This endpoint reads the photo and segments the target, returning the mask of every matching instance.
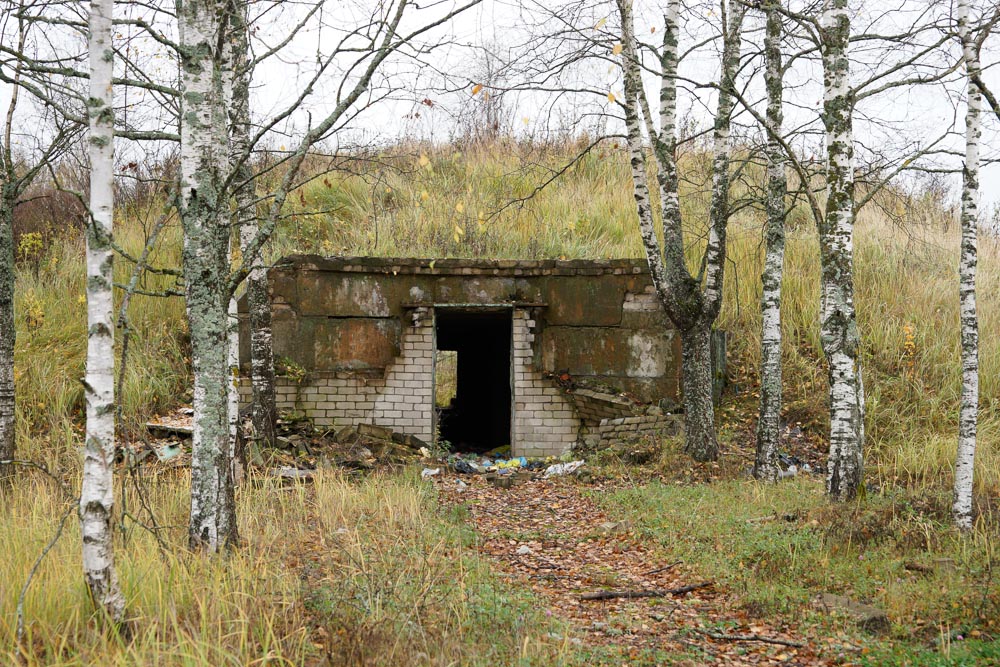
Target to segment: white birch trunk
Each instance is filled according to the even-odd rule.
[[[227,406],[230,450],[229,457],[234,485],[240,484],[243,478],[242,458],[238,455],[239,431],[239,333],[238,306],[235,293],[228,299],[227,316],[227,369],[228,383]],[[233,58],[235,42],[238,38],[231,24],[223,28],[227,31],[227,38],[222,40],[222,59],[220,63],[223,91],[223,108],[227,114],[227,124],[233,107],[234,78],[235,76]],[[231,154],[220,156],[219,174],[229,174]],[[227,255],[232,263],[234,246],[234,236],[230,230]],[[240,2],[234,1],[230,3],[231,9],[229,16],[233,17]]]
[[[229,379],[229,389],[227,398],[228,408],[230,459],[232,471],[232,477],[234,485],[239,485],[243,478],[243,465],[242,460],[237,450],[239,439],[239,397],[239,325],[237,300],[235,296],[230,298],[228,309],[228,344],[227,355]]]
[[[782,131],[783,112],[782,107],[783,81],[781,47],[782,29],[779,0],[769,0],[765,3],[766,25],[764,49],[765,61],[765,85],[767,93],[766,128],[768,134],[767,145],[766,253],[762,281],[761,311],[762,319],[761,348],[761,388],[754,475],[759,480],[773,482],[779,478],[778,452],[782,398],[781,337],[781,292],[783,272],[785,235],[784,231],[786,180],[784,152],[778,140]]]
[[[231,384],[229,369],[229,207],[219,168],[228,161],[228,134],[224,89],[225,55],[219,45],[223,42],[227,3],[210,0],[194,0],[177,5],[179,34],[182,50],[181,69],[181,218],[184,231],[183,261],[194,374],[194,421],[189,541],[192,547],[215,552],[238,542],[231,460],[233,450],[229,422],[229,395]]]
[[[90,206],[91,222],[87,227],[86,241],[88,343],[85,380],[86,410],[86,434],[80,504],[83,570],[93,600],[115,625],[123,621],[125,601],[119,587],[114,566],[112,521],[114,500],[113,470],[115,451],[113,277],[112,225],[113,217],[113,139],[112,76],[113,72],[112,37],[113,0],[92,0],[89,23],[90,96],[88,100],[90,173]]]
[[[968,78],[966,123],[966,151],[964,164],[961,217],[961,249],[959,269],[959,283],[961,334],[962,385],[953,510],[955,524],[963,530],[971,529],[973,514],[972,502],[977,431],[979,390],[978,355],[978,321],[976,299],[976,287],[980,144],[982,132],[981,120],[982,94],[976,82],[981,72],[978,49],[969,26],[969,0],[959,0],[957,10],[958,26]]]
[[[824,92],[823,118],[826,131],[827,155],[827,201],[825,215],[819,226],[822,272],[821,327],[822,346],[829,365],[831,433],[827,477],[827,492],[835,500],[847,500],[856,497],[863,482],[864,398],[859,355],[860,341],[854,305],[853,265],[854,190],[852,121],[853,105],[850,88],[849,44],[850,20],[846,0],[824,0],[821,28],[823,42]]]
[[[246,282],[251,365],[253,444],[255,453],[258,443],[273,447],[275,441],[275,428],[277,416],[271,325],[271,307],[266,270],[260,250],[254,252],[250,246],[260,231],[254,203],[254,184],[248,163],[250,143],[250,94],[249,47],[245,17],[237,11],[233,16],[234,48],[233,68],[235,74],[230,112],[230,127],[236,189],[237,216],[241,248],[250,267]]]

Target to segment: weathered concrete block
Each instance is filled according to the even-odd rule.
[[[313,348],[314,368],[321,370],[364,369],[387,368],[399,353],[401,326],[399,320],[387,318],[382,319],[360,318],[328,318],[315,322],[313,329]]]
[[[554,277],[544,281],[542,288],[542,300],[549,305],[545,313],[545,320],[552,325],[615,326],[620,324],[625,290],[625,286],[622,280],[609,276]]]

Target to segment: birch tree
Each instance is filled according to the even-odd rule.
[[[114,180],[113,165],[114,114],[112,104],[113,51],[111,46],[113,0],[92,0],[89,24],[90,96],[86,107],[90,123],[89,151],[90,159],[90,218],[86,235],[88,343],[84,385],[87,405],[86,433],[80,503],[83,567],[86,581],[93,600],[115,624],[120,624],[124,618],[125,601],[119,586],[114,565],[112,524],[114,500],[113,468],[115,455],[113,270],[112,229]]]
[[[20,90],[21,67],[15,67],[11,97],[4,120],[2,145],[0,143],[0,159],[3,179],[0,185],[0,460],[12,460],[15,455],[15,439],[16,427],[14,358],[16,335],[14,307],[15,257],[13,230],[14,210],[24,185],[19,176],[13,153],[12,133]],[[17,51],[23,51],[26,31],[23,18],[17,21]],[[0,466],[0,479],[8,474],[8,466]]]
[[[618,0],[617,5],[622,25],[622,62],[625,92],[623,104],[635,199],[641,235],[654,286],[669,318],[681,333],[683,394],[685,413],[685,450],[699,462],[717,459],[718,449],[712,395],[711,330],[721,308],[726,256],[726,235],[730,212],[730,132],[736,74],[740,61],[740,42],[745,6],[738,2],[720,4],[723,44],[717,108],[713,128],[712,188],[708,237],[699,271],[693,275],[686,265],[684,231],[678,190],[679,178],[676,158],[677,136],[677,75],[680,31],[680,0],[667,0],[664,11],[665,26],[659,57],[659,126],[656,130],[641,78],[642,67],[633,25],[632,4],[629,0]],[[662,220],[662,247],[655,231],[640,114],[651,141]]]
[[[438,45],[420,45],[414,40],[479,3],[475,0],[448,8],[433,7],[439,14],[405,33],[399,28],[411,7],[415,14],[422,9],[406,0],[380,7],[367,25],[342,30],[343,38],[320,56],[316,69],[296,98],[249,133],[241,77],[248,77],[258,59],[243,67],[239,11],[241,4],[230,0],[199,0],[178,6],[181,65],[181,176],[183,197],[179,205],[185,239],[184,271],[195,376],[195,423],[193,443],[191,519],[188,536],[192,545],[217,550],[237,541],[231,459],[235,450],[229,427],[229,373],[227,335],[229,330],[228,301],[254,267],[262,248],[276,228],[289,194],[300,185],[303,164],[315,145],[340,130],[376,99],[369,86],[389,57],[409,49],[409,57],[424,56]],[[232,274],[229,265],[230,202],[236,195],[238,216],[254,215],[252,180],[241,175],[251,153],[276,125],[300,110],[331,68],[343,58],[348,58],[330,104],[333,109],[307,130],[282,164],[284,171],[256,228],[241,234],[242,263]],[[235,118],[230,118],[226,103],[232,94]],[[302,21],[317,13],[313,8]],[[227,79],[234,87],[227,91]]]
[[[774,482],[779,478],[778,451],[780,431],[780,412],[782,403],[781,330],[781,293],[784,259],[785,198],[787,187],[784,151],[778,138],[782,135],[783,107],[783,72],[781,48],[782,28],[782,17],[780,13],[780,0],[767,0],[763,5],[766,21],[764,46],[765,68],[765,85],[767,97],[766,118],[767,141],[766,150],[767,175],[766,212],[766,250],[762,281],[761,311],[762,319],[761,348],[761,390],[754,475],[757,479]]]
[[[820,254],[822,269],[821,304],[821,342],[829,367],[830,422],[830,444],[827,474],[827,492],[837,500],[853,499],[862,484],[864,429],[864,393],[859,356],[860,340],[855,313],[853,272],[854,184],[853,101],[851,97],[849,48],[850,38],[850,18],[846,0],[825,0],[820,23],[824,85],[822,120],[826,131],[826,208],[819,225]]]
[[[970,0],[959,0],[957,8],[957,25],[967,77],[967,106],[965,118],[965,152],[961,201],[961,248],[959,264],[959,285],[961,340],[962,384],[953,509],[954,520],[961,529],[970,529],[972,524],[972,499],[978,416],[979,386],[978,342],[978,320],[976,300],[977,240],[978,224],[980,142],[982,134],[982,94],[977,83],[981,75],[979,48],[970,25]]]
[[[250,82],[252,77],[249,59],[248,27],[244,11],[236,10],[233,14],[234,49],[232,102],[229,108],[235,189],[237,226],[242,254],[246,256],[259,230],[253,175],[247,160],[251,146]],[[275,389],[275,372],[272,348],[271,307],[266,270],[261,252],[248,255],[249,270],[246,280],[246,293],[250,343],[253,435],[256,443],[273,447],[275,441],[275,426],[277,415]]]
[[[215,551],[235,545],[238,540],[231,461],[232,447],[229,424],[229,281],[229,242],[228,205],[220,165],[229,158],[228,127],[223,79],[226,68],[224,41],[229,12],[228,3],[220,0],[190,0],[177,5],[177,14],[181,68],[180,216],[184,234],[183,263],[194,376],[194,413],[189,540],[191,547]]]

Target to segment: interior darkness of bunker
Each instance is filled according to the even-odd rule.
[[[469,310],[446,308],[438,308],[436,314],[437,350],[457,352],[454,397],[448,406],[437,408],[439,439],[449,442],[453,451],[482,453],[511,442],[511,359],[512,313],[511,309],[497,310]]]

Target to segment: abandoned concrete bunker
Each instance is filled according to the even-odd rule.
[[[273,321],[273,348],[278,370],[278,409],[301,412],[318,426],[335,427],[375,424],[462,451],[486,451],[509,443],[513,456],[558,456],[580,442],[593,446],[639,434],[677,431],[680,419],[668,409],[679,399],[681,341],[659,304],[644,260],[537,260],[407,259],[362,257],[328,258],[302,255],[285,258],[269,271]],[[241,399],[250,401],[249,350],[244,299],[241,303]]]

